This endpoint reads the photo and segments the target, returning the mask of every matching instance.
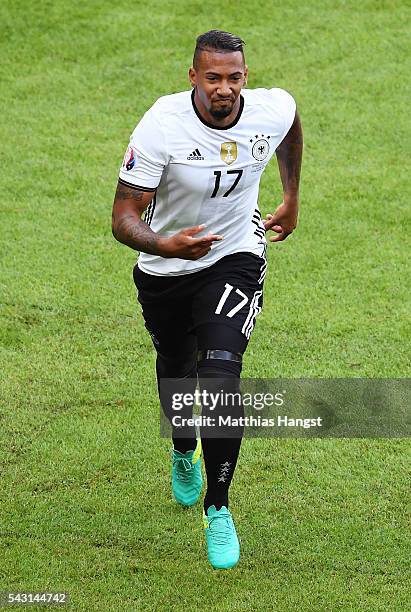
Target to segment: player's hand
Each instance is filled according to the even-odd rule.
[[[194,237],[206,228],[205,224],[193,227],[187,228],[168,238],[160,238],[158,244],[160,256],[167,258],[178,258],[188,260],[196,260],[206,255],[211,249],[212,244],[217,241],[221,241],[224,236],[213,234],[210,231],[206,236],[200,237]]]
[[[298,203],[286,204],[283,202],[276,210],[274,214],[266,214],[266,220],[263,221],[266,232],[267,231],[271,230],[277,233],[277,236],[273,236],[269,238],[269,241],[274,242],[285,240],[293,231],[297,225],[298,209]]]

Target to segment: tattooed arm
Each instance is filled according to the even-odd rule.
[[[112,213],[112,228],[113,236],[120,242],[136,250],[151,254],[158,254],[158,244],[159,236],[149,228],[151,227],[140,218],[149,205],[152,200],[154,195],[154,191],[143,191],[136,188],[127,187],[119,181],[117,186]]]
[[[167,238],[161,236],[152,230],[141,218],[153,198],[153,191],[145,191],[125,186],[119,181],[117,186],[112,213],[112,228],[113,236],[120,242],[135,250],[167,258],[173,257],[190,260],[196,260],[208,253],[213,242],[221,240],[221,236],[210,234],[200,238],[193,237],[203,231],[205,226],[197,226],[181,230],[176,234]]]
[[[277,236],[269,238],[273,242],[284,240],[295,228],[297,224],[299,196],[299,185],[303,146],[303,136],[300,119],[297,112],[296,112],[293,124],[285,137],[276,150],[276,154],[284,193],[283,202],[277,209],[273,215],[268,214],[265,223],[264,221],[266,231],[270,229],[276,232]]]

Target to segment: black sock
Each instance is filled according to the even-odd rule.
[[[178,415],[185,419],[192,418],[193,414],[193,406],[184,406],[176,412],[173,408],[173,404],[172,397],[174,393],[193,393],[196,387],[197,375],[197,368],[195,360],[192,356],[183,361],[177,362],[157,354],[156,369],[158,388],[161,406],[165,415],[172,424],[172,417]],[[197,442],[195,426],[176,427],[172,426],[172,436],[174,449],[184,454],[188,450],[195,450]],[[168,378],[167,383],[161,382]]]
[[[228,492],[232,479],[240,450],[243,427],[234,428],[229,426],[225,427],[201,427],[201,434],[204,459],[207,477],[207,489],[204,501],[204,512],[213,504],[218,511],[223,506],[229,507]],[[241,370],[241,363],[231,361],[206,359],[198,363],[198,373],[201,389],[205,389],[216,397],[223,391],[224,393],[239,394],[239,378]],[[217,424],[219,415],[230,416],[237,418],[244,415],[243,407],[241,401],[227,406],[224,401],[215,406],[214,410],[209,410],[203,405],[202,415],[212,416]]]
[[[204,501],[204,507],[205,513],[212,504],[219,510],[223,505],[228,508],[229,503],[228,496],[228,492],[237,462],[241,443],[241,439],[231,438],[204,438],[202,441],[207,477],[207,489]]]
[[[188,451],[195,450],[197,443],[196,438],[188,438],[174,437],[173,435],[173,444],[174,450],[178,451],[183,454]]]

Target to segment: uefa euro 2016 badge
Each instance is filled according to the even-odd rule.
[[[225,163],[229,165],[233,163],[237,158],[238,153],[237,146],[237,142],[225,142],[221,144],[220,157]]]
[[[268,156],[270,148],[269,140],[270,136],[266,136],[265,137],[263,133],[261,136],[257,135],[249,140],[252,145],[252,149],[251,151],[254,158],[258,161],[262,161]]]
[[[129,171],[133,168],[135,164],[135,160],[134,151],[132,147],[128,146],[127,150],[124,156],[122,167]]]

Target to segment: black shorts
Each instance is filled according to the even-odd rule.
[[[242,353],[244,352],[263,302],[263,284],[266,268],[266,260],[250,253],[236,253],[223,258],[212,266],[194,273],[170,277],[155,276],[144,273],[135,265],[133,273],[134,281],[138,291],[138,299],[142,307],[145,324],[159,353],[172,356],[177,352],[187,354],[196,350],[219,349]]]

